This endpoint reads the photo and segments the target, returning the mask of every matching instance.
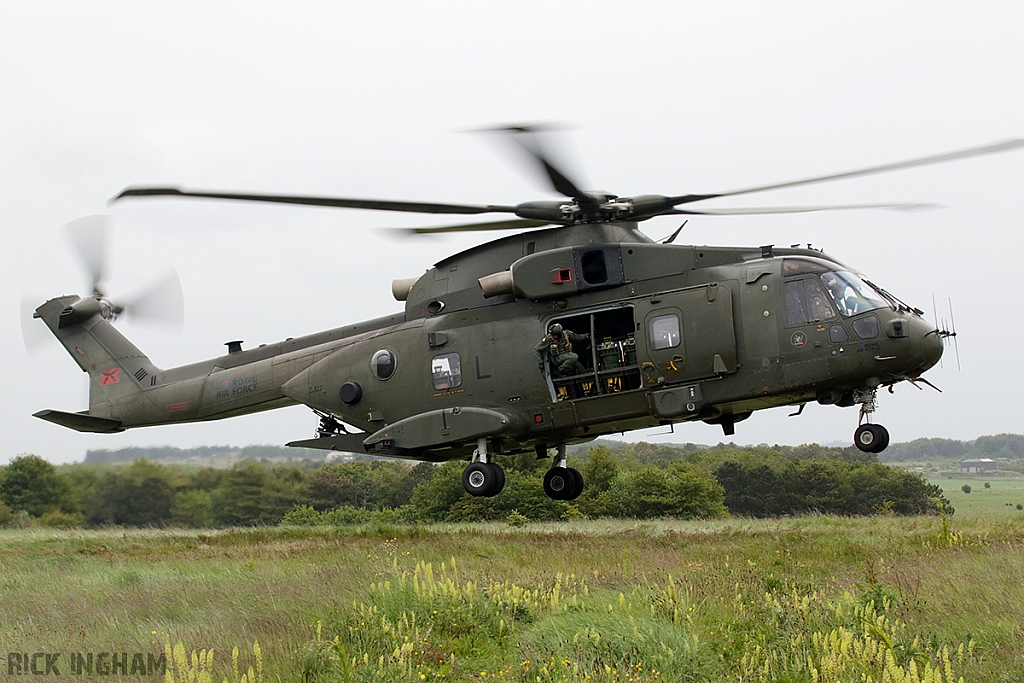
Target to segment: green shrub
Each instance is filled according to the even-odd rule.
[[[82,515],[75,513],[66,513],[58,511],[51,511],[43,514],[40,518],[39,521],[42,526],[51,528],[72,529],[81,528],[83,521]]]
[[[0,528],[6,528],[14,525],[16,516],[6,504],[0,501]]]
[[[321,516],[314,508],[308,505],[297,505],[284,515],[281,524],[283,526],[317,526],[323,523]]]
[[[530,522],[529,518],[519,513],[518,510],[513,509],[506,518],[506,523],[512,527],[521,527]]]

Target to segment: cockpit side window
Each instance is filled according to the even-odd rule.
[[[829,298],[818,279],[808,278],[787,281],[784,285],[786,312],[787,319],[786,323],[787,327],[821,322],[835,318],[836,314],[829,303]]]
[[[821,275],[821,279],[840,313],[847,317],[853,316],[867,311],[885,307],[888,305],[875,290],[854,274],[844,271],[837,271]]]

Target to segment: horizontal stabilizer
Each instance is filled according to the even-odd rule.
[[[44,410],[36,413],[32,416],[81,432],[102,433],[113,433],[120,432],[125,430],[120,420],[92,416],[86,413],[71,413],[54,410]]]
[[[289,447],[309,448],[363,454],[367,453],[362,441],[369,435],[366,433],[350,433],[290,442],[285,445]]]

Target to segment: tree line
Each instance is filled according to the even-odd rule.
[[[891,444],[880,456],[882,462],[949,462],[979,458],[1006,459],[1000,463],[1000,468],[1024,472],[1024,435],[1006,433],[994,435],[982,436],[972,441],[965,441],[937,438],[923,438],[908,442]]]
[[[711,518],[729,516],[763,517],[814,513],[848,515],[937,513],[939,503],[952,512],[940,489],[915,473],[887,467],[853,449],[831,449],[819,446],[742,448],[730,445],[707,448],[642,444],[598,445],[570,456],[570,465],[580,468],[587,486],[575,502],[553,501],[543,493],[542,480],[550,462],[531,453],[499,458],[508,479],[504,491],[494,498],[475,498],[465,493],[461,481],[463,460],[440,465],[380,460],[329,465],[310,462],[284,465],[245,461],[227,469],[163,464],[141,459],[126,465],[70,465],[57,467],[34,455],[20,456],[0,470],[0,526],[102,527],[107,526],[208,528],[244,525],[303,524],[354,524],[380,520],[395,523],[495,520],[557,520],[577,518]]]

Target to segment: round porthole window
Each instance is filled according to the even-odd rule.
[[[375,377],[380,380],[387,380],[394,374],[396,367],[396,357],[392,351],[385,349],[377,352],[372,356],[371,363],[371,370]]]

